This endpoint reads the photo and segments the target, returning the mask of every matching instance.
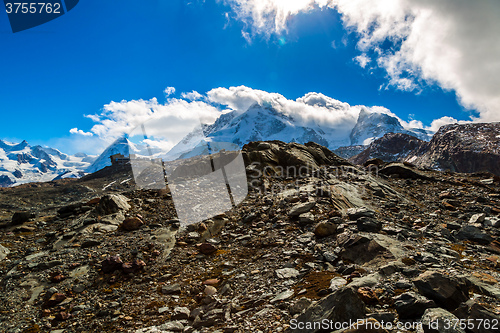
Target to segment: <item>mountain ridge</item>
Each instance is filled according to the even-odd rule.
[[[373,158],[378,158],[388,162],[396,161],[403,162],[408,162],[422,168],[428,168],[438,170],[448,170],[454,172],[472,173],[485,171],[500,175],[500,123],[491,123],[450,124],[441,127],[428,143],[410,135],[389,133],[371,143],[367,149],[348,160],[356,164],[363,164]]]

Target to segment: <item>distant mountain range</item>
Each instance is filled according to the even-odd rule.
[[[337,155],[359,163],[373,157],[389,160],[405,160],[427,167],[456,170],[477,170],[472,166],[464,168],[457,166],[462,164],[447,164],[447,156],[459,156],[464,148],[469,152],[480,152],[485,149],[498,157],[499,141],[498,124],[479,124],[451,125],[442,127],[434,137],[429,131],[413,128],[405,128],[396,117],[383,113],[369,112],[362,109],[353,128],[332,128],[325,125],[306,125],[268,105],[253,104],[246,112],[233,111],[221,115],[213,124],[203,125],[201,131],[194,131],[186,136],[168,152],[155,156],[170,160],[202,154],[207,152],[206,142],[228,142],[240,147],[249,142],[273,140],[288,142],[306,143],[312,141],[333,150]],[[82,154],[68,155],[55,149],[38,146],[32,147],[25,141],[16,144],[0,141],[0,186],[11,186],[28,182],[53,180],[58,178],[77,177],[100,170],[111,164],[110,156],[117,154],[128,155],[139,148],[124,137],[115,141],[102,153],[97,157]]]
[[[68,155],[63,153],[56,149],[43,147],[38,145],[32,147],[25,141],[16,144],[0,140],[0,187],[4,187],[31,182],[41,182],[70,177],[75,178],[81,177],[86,169],[94,162],[95,157],[81,153],[73,155]]]
[[[431,140],[432,132],[417,128],[405,129],[397,118],[383,113],[370,113],[362,109],[353,128],[333,128],[326,125],[315,124],[306,126],[301,124],[292,117],[286,115],[269,105],[254,104],[245,112],[234,111],[221,115],[213,124],[204,126],[203,131],[204,135],[210,140],[218,142],[228,142],[233,143],[241,147],[246,143],[254,141],[277,140],[285,142],[295,142],[303,144],[309,142],[314,142],[333,150],[343,146],[366,145],[389,132],[411,134],[423,140]],[[171,151],[176,153],[169,156],[181,156],[189,152],[200,143],[200,137],[192,133],[177,144]]]

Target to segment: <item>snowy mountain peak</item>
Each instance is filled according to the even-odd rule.
[[[405,129],[397,118],[388,114],[375,112],[371,113],[367,112],[365,109],[361,109],[357,122],[350,134],[350,146],[359,145],[368,145],[375,140],[382,137],[387,133],[400,133],[412,135],[422,140],[427,141],[431,139],[433,133],[422,129]]]
[[[111,165],[111,161],[110,157],[116,154],[120,154],[124,156],[129,156],[130,152],[130,148],[131,142],[125,137],[121,137],[116,140],[109,146],[104,151],[104,152],[84,171],[88,173],[92,173]]]
[[[350,135],[350,141],[351,145],[368,145],[374,140],[389,132],[400,133],[404,131],[404,129],[398,119],[387,114],[381,113],[369,113],[363,109],[360,112],[357,122]]]
[[[203,132],[210,140],[221,142],[229,142],[241,146],[252,141],[277,140],[288,142],[306,143],[310,141],[318,143],[331,149],[335,149],[342,146],[365,145],[389,132],[414,135],[424,140],[430,140],[430,134],[424,130],[405,129],[397,118],[386,113],[370,112],[362,107],[357,120],[351,128],[341,126],[336,128],[314,123],[304,123],[293,118],[270,104],[264,104],[254,103],[245,112],[235,111],[223,114],[211,125],[204,125]],[[180,156],[179,152],[187,152],[194,148],[200,140],[192,133],[178,143],[172,151],[176,152],[176,156]],[[340,110],[343,105],[337,106]]]
[[[87,168],[90,164],[88,161],[84,161],[81,157],[64,154],[56,149],[44,147],[38,145],[33,147],[25,140],[20,143],[12,143],[0,140],[0,187],[17,185],[30,182],[39,182],[50,181],[57,178],[80,177],[83,173],[83,169]]]

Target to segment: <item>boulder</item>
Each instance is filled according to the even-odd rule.
[[[364,232],[371,232],[375,233],[380,231],[382,228],[382,223],[379,221],[369,217],[362,217],[357,220],[357,227],[359,231]]]
[[[413,280],[413,282],[421,294],[434,300],[439,305],[450,311],[456,309],[461,303],[466,301],[469,299],[468,294],[468,289],[466,283],[461,279],[457,279],[446,276],[439,272],[430,270],[423,273]]]
[[[309,201],[307,202],[298,204],[293,207],[292,208],[289,212],[288,215],[291,216],[298,216],[302,214],[310,211],[316,204],[317,203],[313,201]]]
[[[109,194],[101,198],[96,208],[96,213],[103,216],[106,215],[113,214],[117,213],[121,211],[123,212],[127,211],[132,207],[128,203],[128,198],[122,195],[116,194]]]
[[[350,220],[357,220],[358,218],[365,217],[374,217],[376,212],[372,210],[365,207],[361,207],[363,208],[349,208],[347,211],[347,215]]]
[[[31,212],[19,211],[21,212],[15,212],[12,217],[12,221],[11,224],[14,225],[19,225],[29,221],[31,219],[36,217],[36,214],[35,214]]]
[[[335,234],[335,233],[337,229],[337,225],[331,222],[327,221],[322,221],[317,224],[315,228],[314,232],[317,237],[326,237]]]
[[[425,313],[426,309],[436,307],[435,302],[413,292],[408,292],[402,294],[394,299],[394,305],[400,319],[412,319],[419,318]]]
[[[430,180],[430,178],[423,173],[416,169],[408,166],[402,163],[392,163],[379,170],[379,174],[390,176],[398,176],[399,178],[410,179],[415,179]]]
[[[461,304],[459,308],[452,313],[457,317],[466,321],[472,321],[475,325],[469,331],[473,333],[494,333],[498,332],[498,324],[495,325],[494,323],[500,323],[500,316],[471,299],[471,300]],[[485,325],[483,324],[489,323],[489,325]],[[479,325],[480,322],[484,325]]]
[[[364,236],[359,235],[355,235],[348,240],[344,245],[344,250],[340,253],[341,259],[346,259],[356,264],[362,265],[367,263],[384,262],[388,260],[395,260],[394,255],[385,247],[381,245],[376,241]]]
[[[330,295],[323,298],[306,309],[296,320],[297,323],[307,323],[318,322],[325,320],[336,322],[354,322],[365,317],[365,306],[356,291],[347,287],[343,287]],[[323,332],[319,329],[321,328],[307,327],[307,324],[303,329],[291,327],[292,328],[291,332],[306,333]]]
[[[5,259],[10,252],[10,250],[9,249],[5,247],[0,244],[0,260],[1,260]]]
[[[456,235],[456,238],[460,240],[468,240],[481,244],[485,245],[490,243],[493,239],[491,236],[484,232],[480,229],[474,226],[470,225],[465,225],[460,229]]]
[[[450,324],[458,321],[457,317],[451,313],[441,308],[432,308],[426,310],[421,319],[422,326],[422,330],[419,330],[418,333],[465,333],[465,330],[461,329],[459,325]]]
[[[144,223],[140,218],[136,217],[130,217],[132,218],[127,218],[122,222],[121,227],[125,230],[129,231],[133,231],[138,229],[144,225]]]

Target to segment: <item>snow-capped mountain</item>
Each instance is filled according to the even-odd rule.
[[[113,142],[110,146],[104,150],[104,152],[99,155],[92,164],[85,169],[85,173],[93,173],[106,167],[111,165],[111,161],[110,156],[117,154],[121,154],[124,156],[129,156],[131,143],[127,138],[121,137]]]
[[[291,117],[286,115],[269,105],[254,104],[246,111],[242,113],[235,111],[223,114],[211,125],[205,125],[202,132],[209,140],[217,142],[231,142],[241,147],[245,144],[252,141],[277,140],[288,142],[306,143],[312,141],[327,147],[332,150],[343,146],[366,145],[389,132],[410,134],[428,141],[432,136],[430,132],[419,129],[405,129],[397,118],[383,113],[370,113],[362,109],[353,128],[331,128],[324,125],[314,124],[305,126],[300,124]],[[174,147],[169,155],[173,157],[178,157],[200,145],[200,138],[199,131],[189,134]]]
[[[38,146],[31,147],[26,140],[16,144],[0,140],[0,187],[13,186],[30,182],[41,182],[70,177],[75,178],[81,177],[84,173],[83,170],[87,168],[93,161],[93,157],[82,153],[71,156],[63,153],[56,149]]]
[[[208,153],[207,141],[211,142],[211,149],[229,149],[225,146],[220,146],[216,143],[231,143],[240,148],[245,144],[253,141],[276,140],[301,143],[314,142],[333,150],[345,146],[365,145],[389,132],[410,134],[425,140],[431,139],[429,133],[423,130],[404,128],[397,118],[387,114],[367,111],[361,109],[357,121],[353,120],[351,125],[334,128],[327,125],[315,123],[307,123],[277,110],[272,104],[253,104],[245,112],[235,111],[221,114],[214,123],[194,130],[186,136],[169,151],[159,151],[123,137],[116,140],[97,158],[83,154],[67,155],[55,149],[38,146],[32,147],[25,141],[17,144],[0,141],[0,186],[8,186],[37,181],[49,181],[54,179],[70,177],[80,177],[86,173],[92,173],[111,165],[111,156],[117,154],[127,156],[131,153],[146,156],[161,157],[165,160],[172,160]]]
[[[350,136],[350,145],[368,145],[375,140],[383,136],[387,133],[401,133],[411,135],[428,142],[432,137],[432,133],[422,129],[415,128],[409,129],[405,129],[397,118],[384,113],[369,113],[362,109],[360,113],[356,124],[352,130]]]

